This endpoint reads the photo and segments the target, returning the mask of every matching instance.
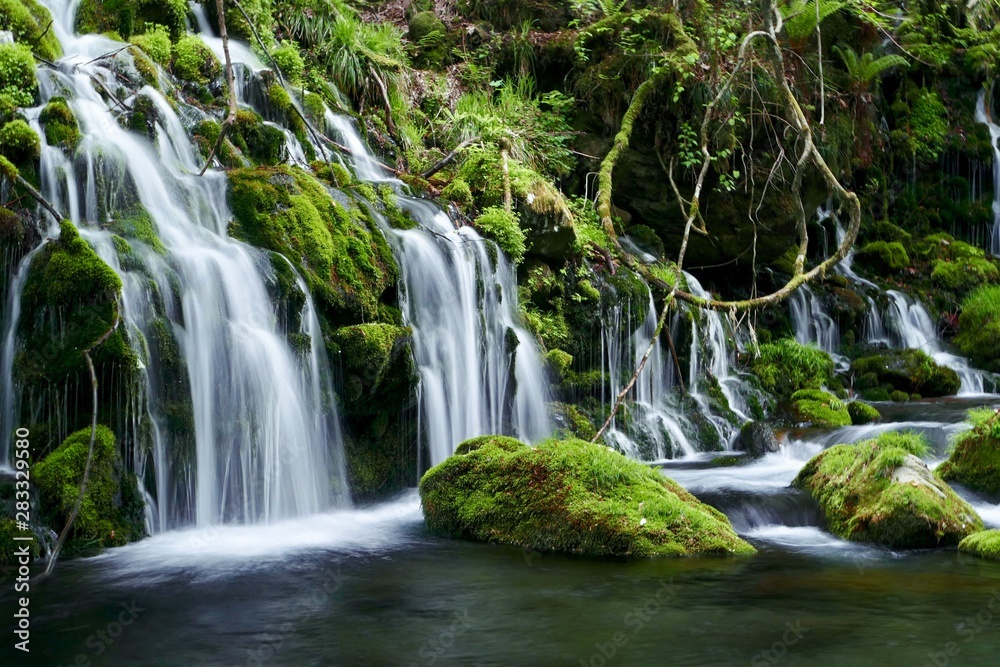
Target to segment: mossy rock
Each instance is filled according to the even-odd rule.
[[[881,422],[881,413],[874,407],[860,401],[853,401],[847,404],[847,409],[853,425],[860,425]]]
[[[418,379],[411,352],[411,333],[410,328],[380,323],[368,323],[338,328],[333,337],[334,342],[338,345],[345,389],[342,393],[346,410],[351,414],[371,414],[407,403]]]
[[[173,40],[179,40],[186,30],[186,19],[188,8],[186,0],[81,0],[76,16],[76,29],[80,34],[114,32],[126,40],[141,30],[149,23],[166,26]]]
[[[989,283],[996,283],[1000,278],[1000,270],[994,262],[985,258],[973,257],[965,257],[954,261],[942,260],[934,260],[931,278],[933,283],[941,288],[963,294],[981,285]]]
[[[76,117],[64,97],[52,97],[40,115],[39,120],[44,129],[48,145],[59,146],[69,151],[75,149],[80,140],[80,132]]]
[[[959,332],[954,341],[964,354],[977,364],[995,372],[1000,372],[1000,285],[981,286],[962,301],[962,309],[959,319]]]
[[[137,488],[135,476],[123,470],[118,454],[115,436],[106,426],[97,426],[92,462],[81,507],[74,521],[70,538],[67,542],[66,553],[84,552],[103,547],[119,546],[144,537],[144,504]],[[85,428],[71,434],[59,447],[36,464],[32,471],[32,478],[39,490],[43,518],[52,529],[61,530],[77,501],[90,443],[91,429]]]
[[[966,537],[959,543],[958,548],[960,552],[974,556],[990,560],[1000,560],[1000,530],[994,529],[977,532]]]
[[[970,410],[967,417],[973,428],[956,435],[953,440],[950,456],[936,471],[946,481],[959,483],[972,490],[1000,497],[1000,413],[988,408]]]
[[[31,560],[36,559],[40,556],[39,542],[36,537],[31,531],[19,529],[14,518],[0,518],[0,567],[14,566],[19,564],[18,552],[24,545],[28,546]],[[31,541],[25,540],[17,540],[18,537],[29,537]]]
[[[912,392],[927,397],[939,397],[957,394],[961,386],[961,381],[956,371],[937,364],[929,355],[918,349],[885,351],[855,360],[850,371],[857,377],[872,374],[876,377],[879,385],[891,385],[893,391],[905,392],[907,401]]]
[[[870,268],[878,273],[887,274],[895,274],[900,272],[911,265],[910,258],[904,246],[899,241],[874,241],[863,246],[857,250],[855,257],[856,263]]]
[[[806,424],[817,427],[836,428],[852,425],[852,420],[846,405],[830,393],[820,390],[810,389],[796,391],[791,397],[790,412],[791,418],[795,424]]]
[[[552,416],[559,430],[559,434],[564,437],[577,438],[590,442],[598,432],[592,420],[577,406],[571,403],[550,403],[549,412]]]
[[[30,46],[37,55],[51,61],[58,59],[62,54],[61,44],[50,26],[53,19],[49,10],[35,0],[0,0],[0,30],[11,31],[16,41]]]
[[[854,445],[836,445],[812,458],[794,479],[793,486],[806,490],[818,501],[829,531],[851,541],[870,543],[893,549],[920,548],[955,545],[965,537],[982,529],[983,523],[970,505],[963,500],[918,457],[930,449],[924,437],[913,434],[892,432]]]
[[[17,107],[25,107],[33,105],[36,97],[38,85],[35,73],[35,61],[29,48],[21,44],[0,44],[0,118],[7,116]]]
[[[199,37],[191,35],[180,39],[173,47],[173,56],[171,62],[171,70],[174,75],[183,80],[203,84],[207,83],[220,73],[221,67],[219,60],[210,49]]]
[[[272,168],[238,169],[230,171],[228,197],[234,216],[230,231],[233,236],[258,247],[280,253],[289,259],[304,277],[319,306],[333,325],[354,323],[377,315],[379,298],[398,280],[398,270],[384,236],[369,218],[365,210],[346,197],[335,197],[314,175],[297,168],[281,166]]]
[[[797,391],[804,389],[817,389],[829,383],[833,376],[834,362],[828,354],[815,346],[798,344],[794,339],[789,338],[760,346],[758,355],[754,356],[749,363],[749,370],[759,378],[764,389],[780,398],[789,398]]]
[[[748,555],[756,550],[737,536],[726,517],[654,470],[602,446],[578,440],[550,440],[531,448],[506,437],[498,441],[493,437],[460,444],[457,449],[468,453],[454,455],[425,473],[419,485],[426,525],[435,533],[549,551],[601,555],[647,557],[703,554]]]
[[[759,421],[751,421],[743,424],[733,445],[733,450],[746,452],[748,458],[758,458],[770,453],[780,451],[780,443],[775,435],[774,431],[769,425]],[[724,457],[739,460],[743,457]]]
[[[16,166],[22,168],[26,165],[32,165],[39,160],[41,146],[40,139],[33,129],[24,120],[16,119],[8,122],[0,128],[0,154],[8,159]]]

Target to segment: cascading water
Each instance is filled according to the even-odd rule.
[[[962,381],[959,395],[984,394],[987,374],[970,367],[966,359],[948,352],[942,346],[935,326],[924,306],[901,292],[890,290],[885,293],[890,297],[890,306],[886,314],[886,319],[889,326],[892,346],[898,349],[919,349],[927,353],[939,364],[955,370]]]
[[[815,343],[818,347],[828,353],[835,361],[839,369],[846,370],[849,366],[849,361],[839,353],[840,341],[840,331],[836,321],[829,313],[825,304],[805,283],[793,292],[789,300],[791,319],[797,341],[801,344]]]
[[[432,466],[451,455],[456,445],[469,437],[492,433],[512,433],[528,442],[541,439],[550,433],[545,376],[537,346],[518,322],[514,268],[495,246],[490,247],[471,227],[456,228],[446,213],[430,202],[400,196],[400,203],[420,225],[412,230],[385,230],[393,240],[403,279],[400,301],[406,323],[413,328],[413,349],[420,376],[420,416]]]
[[[72,29],[77,3],[73,0],[46,0],[65,53],[55,69],[40,68],[38,73],[43,104],[55,94],[65,95],[81,126],[82,142],[70,159],[74,168],[41,170],[42,192],[69,214],[73,224],[122,278],[122,322],[146,367],[144,375],[153,429],[151,460],[155,468],[156,528],[163,529],[186,523],[257,522],[304,515],[347,502],[340,438],[318,323],[307,291],[301,329],[312,343],[305,352],[294,351],[277,323],[276,306],[268,291],[275,277],[267,255],[227,237],[226,176],[213,170],[198,178],[201,165],[179,115],[158,90],[147,86],[138,91],[156,105],[155,142],[122,129],[108,103],[95,90],[94,79],[111,86],[116,78],[105,59],[130,59],[118,42],[99,36],[75,37]],[[188,398],[193,415],[194,453],[187,461],[173,450],[162,406],[161,359],[145,352],[152,328],[164,325],[178,345],[190,387]],[[141,267],[122,267],[112,234],[95,226],[117,215],[126,195],[152,217],[162,248],[129,238]],[[144,479],[145,452],[139,452],[138,478]],[[191,119],[200,113],[180,105],[180,113]]]
[[[994,220],[990,235],[989,250],[994,257],[1000,256],[1000,125],[994,122],[987,103],[987,90],[981,90],[978,96],[975,117],[976,121],[987,125],[990,135],[991,145],[994,151],[993,174],[993,186],[994,198],[992,206]]]

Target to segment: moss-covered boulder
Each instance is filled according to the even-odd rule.
[[[781,398],[790,398],[792,394],[802,389],[819,389],[831,380],[834,372],[834,363],[829,355],[815,346],[798,344],[794,339],[783,339],[773,343],[764,344],[759,347],[759,353],[752,358],[749,364],[749,370],[759,378],[764,389]]]
[[[76,28],[80,34],[113,32],[126,39],[139,32],[149,23],[166,26],[173,40],[179,39],[186,31],[186,19],[188,4],[186,0],[81,0],[76,16]]]
[[[705,553],[723,555],[752,554],[755,550],[735,534],[727,518],[654,470],[602,446],[578,440],[548,441],[532,448],[510,438],[487,436],[460,444],[455,455],[428,471],[420,482],[420,491],[426,523],[433,532],[471,539],[555,551],[595,555],[676,556]]]
[[[916,393],[926,397],[939,397],[957,394],[962,382],[954,369],[938,365],[927,353],[917,349],[885,351],[855,360],[850,371],[856,376],[874,375],[878,384],[890,391],[895,390],[908,394]]]
[[[232,235],[253,245],[280,253],[290,260],[302,274],[325,316],[335,325],[374,319],[381,298],[397,280],[398,270],[384,236],[369,218],[366,210],[341,193],[330,190],[311,174],[294,167],[281,166],[273,168],[237,169],[229,173],[229,200],[234,216],[230,229]]]
[[[981,286],[963,300],[961,313],[959,319],[959,333],[954,340],[963,353],[971,358],[975,363],[993,371],[1000,372],[1000,285]]]
[[[48,60],[55,60],[62,55],[61,46],[51,27],[52,17],[48,9],[35,0],[0,0],[0,30],[11,31],[15,40],[21,43],[29,45],[37,55]]]
[[[970,410],[967,416],[973,428],[955,435],[950,456],[936,471],[946,481],[959,483],[972,490],[1000,496],[1000,413],[989,408]]]
[[[772,428],[763,422],[752,421],[744,424],[741,428],[733,446],[736,451],[745,451],[749,457],[758,458],[768,453],[780,451],[780,443],[776,437]]]
[[[959,543],[958,548],[960,552],[986,559],[993,560],[1000,560],[1000,530],[995,529],[993,530],[987,530],[975,533],[966,537]]]
[[[64,97],[53,97],[42,111],[39,118],[45,132],[46,139],[49,145],[58,146],[68,150],[74,149],[80,141],[80,132],[76,117]]]
[[[844,539],[875,544],[890,548],[917,548],[954,545],[968,535],[982,529],[982,522],[970,505],[963,500],[918,457],[928,451],[930,445],[919,435],[891,432],[855,445],[838,445],[822,452],[808,462],[793,482],[793,486],[806,490],[818,501],[830,531]]]
[[[133,474],[124,471],[118,453],[115,436],[106,426],[98,426],[94,443],[93,457],[82,503],[64,552],[68,554],[84,552],[98,548],[122,545],[141,538],[145,535],[144,518],[144,505]],[[32,478],[39,490],[43,518],[49,527],[57,531],[62,529],[79,497],[81,482],[90,444],[91,428],[85,428],[71,434],[59,447],[36,464],[32,471]]]
[[[866,266],[879,273],[888,274],[898,273],[911,265],[911,260],[904,246],[899,241],[874,241],[863,246],[857,250],[855,257],[856,262],[860,265]]]
[[[853,401],[847,404],[847,409],[853,425],[861,425],[879,422],[881,418],[880,412],[872,406],[860,401]]]
[[[218,59],[207,45],[198,36],[186,36],[173,45],[171,68],[172,73],[180,79],[191,82],[205,84],[219,74],[221,70],[221,65]]]
[[[813,389],[806,389],[795,392],[792,396],[789,410],[791,420],[796,424],[830,428],[844,427],[852,424],[852,419],[845,403],[826,391]]]

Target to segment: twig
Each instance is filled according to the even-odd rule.
[[[228,114],[221,126],[219,136],[198,176],[203,176],[209,167],[225,139],[226,135],[236,122],[238,107],[235,88],[235,79],[232,62],[230,55],[228,35],[225,20],[224,0],[216,0],[216,4],[221,38],[223,43],[227,84],[229,91],[229,109]]]
[[[480,141],[480,137],[476,136],[463,141],[448,154],[424,172],[419,175],[420,179],[427,180],[436,173],[452,162],[462,150],[475,143]]]

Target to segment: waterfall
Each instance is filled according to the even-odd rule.
[[[818,347],[828,353],[835,361],[839,369],[845,370],[850,367],[847,358],[839,354],[840,340],[840,331],[836,320],[830,315],[824,302],[811,289],[808,284],[804,284],[793,292],[789,300],[791,319],[797,342],[801,344],[815,343]]]
[[[1000,126],[993,121],[986,99],[987,91],[981,90],[978,96],[975,117],[976,121],[987,125],[994,154],[993,171],[993,188],[994,198],[992,206],[994,221],[990,234],[989,251],[994,257],[1000,257]]]
[[[958,395],[981,394],[985,393],[987,373],[970,367],[965,358],[946,351],[941,344],[936,328],[931,317],[922,304],[895,290],[889,290],[885,293],[890,297],[890,305],[886,315],[892,347],[899,349],[920,349],[933,358],[937,364],[953,369],[958,373],[962,384]]]
[[[189,120],[204,117],[181,103],[175,108],[156,90],[147,86],[138,91],[156,107],[155,141],[122,129],[110,105],[95,91],[94,78],[113,88],[117,79],[101,57],[122,47],[107,37],[73,35],[76,0],[45,0],[66,54],[54,69],[38,68],[42,101],[64,94],[81,125],[82,140],[74,155],[65,156],[71,169],[41,169],[42,192],[68,212],[72,223],[122,279],[122,324],[145,367],[141,372],[153,431],[151,451],[135,446],[140,481],[147,459],[154,469],[156,506],[152,522],[160,530],[192,522],[204,525],[225,522],[250,523],[303,515],[347,502],[340,438],[321,334],[310,295],[306,292],[301,331],[311,343],[304,351],[295,351],[278,325],[277,305],[268,292],[275,279],[268,255],[226,236],[230,215],[226,202],[226,174],[211,169],[199,178],[200,158],[178,113]],[[149,344],[154,327],[160,327],[175,339],[190,387],[188,398],[193,415],[194,451],[188,460],[177,450],[166,425],[164,368]],[[99,228],[123,213],[123,202],[139,205],[150,216],[162,248],[154,248],[138,239],[128,239],[141,266],[120,262],[112,233]],[[11,381],[5,355],[4,386]]]

